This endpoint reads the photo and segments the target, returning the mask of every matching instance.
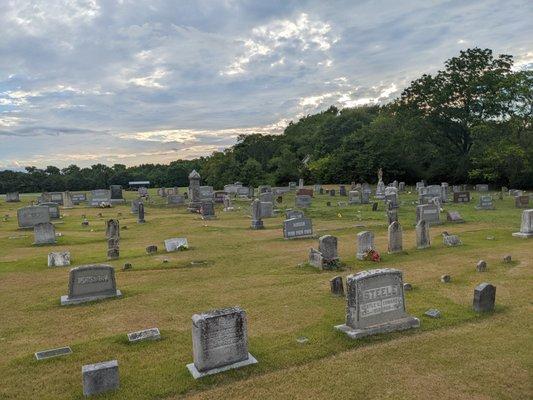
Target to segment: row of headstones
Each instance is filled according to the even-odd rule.
[[[360,272],[347,277],[346,304],[346,323],[333,327],[346,334],[349,338],[356,339],[372,335],[420,327],[420,320],[407,314],[402,272],[391,267]],[[192,344],[193,362],[186,365],[192,376],[196,379],[233,369],[257,363],[257,359],[248,352],[247,313],[239,307],[230,308],[214,310],[192,316]],[[75,300],[117,297],[122,295],[116,287],[113,267],[104,265],[76,267],[70,271],[69,290],[70,304],[75,304]],[[82,366],[83,395],[87,396],[118,389],[119,385],[118,360]],[[494,310],[496,288],[487,282],[476,286],[474,293],[473,307],[476,312],[490,312]],[[145,340],[157,340],[161,338],[158,328],[128,333],[129,342],[137,342]],[[43,359],[72,353],[69,346],[35,353],[36,359]],[[342,278],[336,277],[332,283],[332,287],[338,294],[343,291]]]

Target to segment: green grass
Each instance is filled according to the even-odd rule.
[[[146,224],[137,224],[127,205],[106,209],[79,207],[65,212],[55,231],[63,233],[55,246],[33,247],[33,232],[17,230],[16,209],[34,200],[36,196],[22,196],[23,203],[0,203],[0,215],[10,214],[7,222],[0,222],[0,399],[81,399],[81,365],[113,359],[119,360],[121,390],[98,397],[106,399],[231,398],[435,398],[526,399],[532,395],[530,380],[532,368],[531,291],[533,242],[511,237],[519,227],[521,210],[514,208],[513,199],[495,200],[496,211],[475,211],[475,199],[469,204],[447,204],[444,208],[458,210],[467,222],[463,224],[445,224],[431,228],[432,248],[417,252],[414,245],[415,195],[403,194],[399,217],[404,233],[404,254],[387,255],[386,211],[372,212],[370,205],[339,207],[335,204],[348,198],[317,196],[307,214],[312,217],[316,235],[333,234],[339,238],[339,251],[344,267],[341,271],[319,271],[304,265],[309,247],[317,245],[317,239],[282,240],[282,214],[265,220],[265,231],[249,230],[249,202],[236,202],[237,211],[225,213],[217,206],[217,220],[204,221],[182,208],[167,208],[153,190],[153,203],[146,205]],[[345,300],[329,295],[329,278],[383,266],[398,268],[415,288],[405,296],[409,314],[421,317],[422,327],[417,330],[381,335],[354,341],[332,328],[344,321]],[[249,351],[259,360],[259,364],[195,381],[184,366],[192,361],[191,318],[193,313],[240,304],[248,313]],[[68,268],[48,268],[45,261],[48,251],[71,250],[73,266],[91,263],[109,263],[115,267],[117,284],[124,296],[119,299],[61,308],[58,298],[67,292]],[[494,314],[479,315],[470,310],[474,287],[483,280],[497,285],[497,306]],[[361,230],[373,230],[382,259],[380,264],[355,260],[355,235]],[[110,262],[106,261],[105,219],[118,217],[121,225],[121,259]],[[125,333],[157,326],[164,337],[161,341],[129,345]],[[32,357],[35,351],[67,345],[72,346],[73,355],[38,362]],[[164,253],[164,238],[187,236],[191,248],[185,252]],[[463,247],[445,248],[440,235],[443,230],[461,235]],[[422,314],[429,308],[439,308],[444,316],[432,320]],[[476,273],[475,264],[481,258],[488,262],[488,272]],[[294,205],[294,195],[288,194],[279,208],[283,210]],[[147,255],[144,248],[154,243],[160,248],[156,255]],[[440,284],[439,277],[446,272],[453,277],[450,284]],[[505,265],[500,259],[510,253],[515,262]],[[81,227],[82,213],[89,218],[90,227]],[[133,270],[121,271],[122,264],[132,262]],[[295,341],[301,335],[310,339],[304,345]]]

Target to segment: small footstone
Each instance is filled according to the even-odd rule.
[[[89,225],[89,221],[86,219],[84,219],[81,224],[83,226],[87,226]]]
[[[441,316],[441,312],[437,309],[428,309],[424,314],[429,317],[432,318],[440,318]]]
[[[503,258],[503,262],[506,263],[510,263],[512,260],[512,256],[510,255],[505,255]]]
[[[155,245],[151,245],[146,247],[146,253],[148,254],[152,254],[157,253],[158,247]]]
[[[83,392],[84,396],[88,396],[118,389],[119,385],[119,379],[118,362],[116,359],[111,361],[103,362],[95,364],[91,364],[82,366]]]
[[[485,272],[487,268],[487,263],[483,260],[479,260],[476,266],[477,271],[480,272]]]
[[[304,344],[308,342],[310,340],[306,337],[302,337],[304,336],[300,337],[299,337],[296,339],[297,343],[302,344]]]
[[[404,289],[404,291],[411,291],[412,289],[412,285],[409,283],[404,283],[403,287]]]
[[[331,293],[334,295],[339,296],[343,296],[344,292],[343,281],[341,276],[336,276],[330,280],[330,285]]]
[[[473,307],[474,311],[479,312],[492,312],[494,309],[495,301],[496,287],[489,283],[482,283],[476,287],[474,291]]]
[[[125,263],[123,266],[122,270],[128,270],[133,268],[131,263]]]
[[[440,279],[442,283],[447,283],[451,282],[451,276],[449,275],[442,275]]]

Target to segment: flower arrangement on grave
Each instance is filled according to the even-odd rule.
[[[376,262],[380,262],[381,260],[380,254],[376,251],[377,250],[372,249],[368,251],[367,251],[364,256],[364,260],[369,261]]]

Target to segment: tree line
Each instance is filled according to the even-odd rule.
[[[193,160],[177,160],[167,164],[146,164],[130,167],[120,164],[109,166],[97,164],[85,169],[72,165],[62,169],[52,166],[46,168],[26,167],[26,172],[0,171],[0,192],[16,191],[29,192],[97,189],[119,184],[126,188],[130,180],[148,180],[156,187],[188,186],[188,173],[195,168],[201,175],[204,183],[219,189],[225,184],[237,181],[254,186],[261,184],[283,185],[303,177],[307,183],[322,183],[377,182],[377,168],[383,168],[385,181],[399,180],[412,184],[417,181],[459,183],[485,183],[520,188],[533,188],[533,70],[513,70],[513,57],[509,55],[494,56],[490,49],[472,48],[445,62],[444,68],[433,75],[425,74],[406,87],[399,97],[388,104],[339,109],[333,105],[323,112],[306,116],[295,122],[290,122],[281,135],[248,134],[239,136],[236,144],[226,150]]]

